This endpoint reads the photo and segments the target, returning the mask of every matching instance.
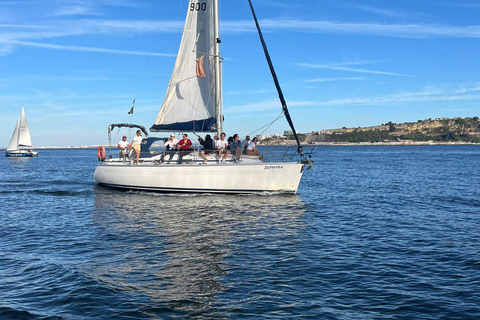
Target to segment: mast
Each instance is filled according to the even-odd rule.
[[[214,48],[215,70],[215,87],[216,111],[217,131],[217,135],[219,138],[223,130],[223,116],[222,93],[222,85],[220,52],[219,47],[220,40],[219,35],[219,15],[218,0],[213,0],[214,12]]]
[[[16,149],[19,150],[20,140],[20,134],[22,126],[22,120],[24,112],[24,108],[22,103],[22,107],[20,116],[19,121],[19,125],[17,139],[17,144]]]

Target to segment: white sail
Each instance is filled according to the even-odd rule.
[[[215,66],[218,59],[215,28],[216,10],[214,0],[189,0],[187,16],[180,47],[165,99],[151,131],[211,131],[211,127],[216,123],[216,107],[219,93],[216,89],[218,79],[219,67]]]
[[[18,143],[19,147],[32,147],[31,137],[28,124],[27,121],[23,106],[22,107],[20,118],[20,129]]]
[[[13,133],[9,144],[7,148],[7,151],[11,151],[18,150],[18,142],[20,123],[20,117],[19,117],[16,124],[15,129]]]
[[[17,121],[16,126],[9,144],[6,151],[12,151],[17,150],[21,147],[32,147],[31,137],[23,106],[22,106],[21,113]]]

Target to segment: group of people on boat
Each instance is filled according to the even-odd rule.
[[[135,154],[135,160],[137,164],[140,156],[141,144],[146,144],[146,142],[143,142],[143,138],[141,135],[141,131],[137,129],[136,134],[131,143],[129,144],[126,136],[123,136],[121,141],[118,143],[117,148],[120,149],[119,156],[119,157],[124,159],[128,157],[127,154],[128,149],[133,150],[134,150]]]
[[[240,143],[239,135],[235,134],[227,139],[224,132],[219,136],[214,136],[213,140],[209,133],[203,138],[198,136],[199,144],[204,147],[199,153],[203,159],[203,165],[208,161],[207,156],[214,153],[218,153],[218,163],[224,163],[230,153],[232,155],[234,162],[239,161],[242,154],[258,156],[261,161],[264,161],[257,148],[258,138],[254,137],[250,142],[250,136],[246,136],[245,140]],[[176,139],[175,134],[171,134],[169,138],[165,141],[165,152],[163,152],[158,163],[163,163],[168,155],[168,163],[170,163],[174,155],[178,152],[178,163],[182,164],[183,157],[194,151],[194,147],[187,134],[184,134],[181,140]],[[139,129],[130,145],[127,141],[127,137],[123,136],[117,147],[120,151],[119,154],[120,158],[127,159],[128,149],[134,150],[136,158],[131,161],[138,163],[140,155],[141,144],[145,144],[141,135],[141,131]]]
[[[232,155],[234,162],[239,161],[242,154],[251,155],[255,155],[259,157],[259,159],[263,161],[263,159],[256,146],[258,142],[258,138],[255,137],[251,142],[248,135],[244,141],[240,142],[239,135],[235,134],[226,140],[226,134],[222,132],[219,139],[216,135],[213,140],[209,134],[205,135],[205,139],[198,137],[199,143],[205,148],[199,152],[203,158],[205,164],[207,161],[207,155],[218,151],[218,159],[220,163],[224,163],[230,153]]]

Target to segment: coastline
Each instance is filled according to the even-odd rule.
[[[302,146],[424,146],[453,145],[480,145],[480,143],[468,142],[457,141],[453,142],[443,141],[389,141],[387,142],[322,142],[303,144],[302,142]],[[47,146],[35,147],[31,149],[39,150],[58,149],[58,150],[79,149],[96,149],[101,145],[93,145],[89,146],[84,145],[80,146]],[[260,141],[259,146],[268,146],[289,147],[296,146],[296,144],[291,142],[285,143],[265,143]],[[6,150],[6,148],[0,148],[0,150]]]
[[[480,145],[479,143],[457,141],[453,142],[443,141],[399,141],[397,142],[391,141],[387,142],[321,142],[305,144],[302,144],[302,146],[417,146],[434,145],[432,146],[441,145]],[[293,143],[283,143],[285,144],[277,143],[264,143],[260,142],[259,146],[297,146]]]

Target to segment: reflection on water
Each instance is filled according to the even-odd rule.
[[[304,173],[298,195],[239,196],[231,195],[192,195],[125,192],[96,186],[91,177],[97,162],[95,150],[43,150],[38,158],[24,159],[0,158],[0,291],[0,319],[239,319],[480,319],[479,293],[480,197],[480,148],[476,146],[390,146],[324,147],[315,157],[317,168]]]
[[[257,250],[256,241],[277,246],[281,244],[282,238],[289,237],[302,228],[302,217],[306,206],[295,195],[275,195],[263,196],[196,194],[168,194],[141,192],[127,192],[96,186],[93,219],[95,224],[99,226],[99,247],[109,248],[97,256],[88,268],[98,269],[90,272],[98,275],[101,279],[122,290],[128,290],[137,295],[141,294],[153,302],[166,304],[168,308],[176,311],[210,313],[214,299],[224,292],[233,288],[235,282],[225,279],[232,277],[237,271],[249,268],[248,262],[237,258],[249,250]]]

